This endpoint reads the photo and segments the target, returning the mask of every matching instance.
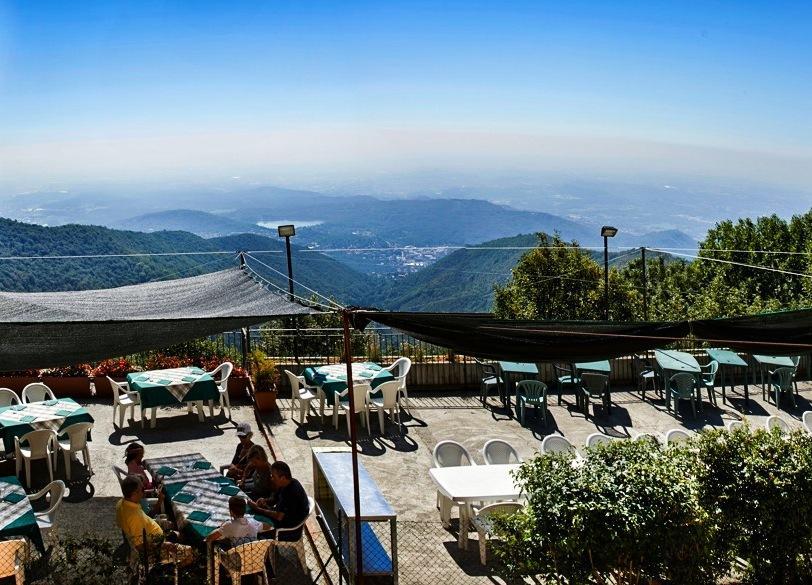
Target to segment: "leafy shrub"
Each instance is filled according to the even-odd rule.
[[[13,370],[0,372],[0,377],[39,377],[40,373],[38,369],[28,369],[26,370]]]
[[[279,381],[280,375],[276,367],[276,363],[262,352],[258,350],[253,350],[250,355],[251,371],[255,385],[257,391],[271,391],[275,385]]]
[[[107,539],[90,536],[81,537],[63,537],[51,550],[50,557],[46,567],[43,562],[29,570],[29,581],[37,585],[108,585],[112,583],[128,583],[133,575],[122,555],[116,553],[118,545]]]
[[[168,355],[161,353],[157,353],[147,358],[145,365],[145,370],[153,370],[168,369],[192,366],[194,360],[190,357],[181,357],[173,355]]]
[[[137,367],[130,363],[127,359],[122,357],[104,360],[100,362],[93,368],[91,372],[93,376],[109,376],[112,378],[124,378],[129,373],[139,371]]]

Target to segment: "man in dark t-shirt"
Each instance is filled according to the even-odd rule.
[[[300,482],[292,477],[290,468],[285,462],[277,461],[271,465],[271,479],[275,492],[272,500],[260,499],[255,502],[249,501],[250,506],[258,513],[272,519],[276,528],[289,528],[299,525],[307,518],[309,511],[309,499]],[[279,536],[279,540],[296,541],[301,537],[302,528],[292,532],[284,532]]]

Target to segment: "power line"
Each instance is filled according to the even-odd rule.
[[[245,265],[251,276],[276,289],[286,297],[292,296],[295,300],[299,300],[304,305],[314,305],[318,307],[324,308],[330,311],[335,311],[335,307],[331,307],[315,301],[296,295],[290,295],[289,291],[286,290],[272,282],[258,273],[249,266]]]
[[[327,301],[339,309],[345,309],[342,305],[332,299],[329,298],[299,282],[291,278],[290,281],[296,284],[310,292]],[[245,255],[253,260],[277,274],[287,279],[289,276],[255,258],[250,253]]]
[[[812,279],[812,275],[808,274],[795,272],[774,268],[732,261],[689,254],[679,253],[673,252],[674,255],[720,263],[745,267],[768,271],[783,274],[803,277]],[[660,250],[653,248],[650,249],[659,252]]]

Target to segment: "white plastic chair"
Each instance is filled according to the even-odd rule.
[[[665,437],[665,442],[666,446],[680,443],[684,442],[689,441],[691,437],[690,433],[682,429],[675,429],[670,430],[666,432]]]
[[[60,480],[56,480],[51,482],[40,491],[32,495],[29,495],[29,499],[32,503],[49,496],[49,506],[47,510],[35,513],[36,520],[44,539],[55,526],[57,513],[61,505],[65,490],[65,484]]]
[[[791,432],[791,428],[789,425],[782,417],[774,415],[770,415],[765,422],[765,426],[768,431],[772,431],[773,429],[778,428],[782,434],[789,433]]]
[[[518,454],[514,447],[505,441],[498,439],[493,439],[486,442],[482,451],[483,459],[487,465],[521,463],[522,459]]]
[[[541,451],[544,453],[569,453],[577,456],[577,451],[573,445],[564,437],[561,435],[553,434],[545,437],[541,445]]]
[[[46,459],[50,480],[53,481],[53,469],[55,465],[55,459],[57,448],[57,434],[53,431],[46,428],[29,432],[21,436],[15,436],[16,473],[18,478],[24,461],[25,465],[26,477],[26,485],[30,488],[31,480],[31,460]]]
[[[287,548],[293,548],[296,552],[298,558],[303,571],[307,574],[307,567],[306,552],[304,544],[304,532],[303,528],[306,521],[315,512],[315,500],[308,496],[309,506],[308,516],[300,523],[294,527],[277,529],[275,535],[273,542],[274,546],[271,556],[271,563],[275,576],[277,573],[277,554],[280,549]],[[279,540],[281,534],[292,533],[301,529],[301,533],[299,539],[295,541],[289,540]]]
[[[368,394],[371,390],[370,384],[354,384],[353,388],[354,404],[350,406],[349,401],[343,402],[339,399],[348,395],[349,389],[346,389],[340,393],[336,393],[333,417],[334,427],[338,429],[338,421],[339,413],[342,412],[346,414],[347,422],[347,428],[349,433],[350,417],[354,414],[363,414],[362,423],[366,428],[369,435],[369,424]]]
[[[224,567],[229,574],[232,583],[240,583],[242,576],[257,575],[261,577],[263,585],[270,585],[265,563],[270,548],[274,541],[270,540],[258,540],[233,547],[227,550],[216,550],[214,558],[214,585],[220,585],[220,564]]]
[[[5,407],[21,403],[20,397],[13,390],[6,388],[0,388],[0,407]]]
[[[11,540],[0,541],[0,578],[15,577],[15,585],[24,585],[25,581],[25,562],[28,556],[28,542],[24,539],[15,539]]]
[[[116,476],[119,483],[121,486],[122,480],[128,476],[128,471],[114,464],[111,466],[113,471]]]
[[[71,474],[72,460],[76,458],[76,453],[81,452],[83,456],[83,460],[88,473],[92,475],[92,468],[90,460],[88,445],[88,435],[93,426],[93,422],[79,422],[62,429],[61,433],[67,435],[67,439],[59,440],[57,442],[59,449],[63,452],[66,471],[66,476],[67,480],[71,480]]]
[[[492,534],[493,528],[492,514],[503,514],[508,515],[516,512],[523,508],[521,504],[513,502],[504,502],[487,505],[481,508],[471,522],[478,534],[480,555],[480,561],[482,565],[487,565],[487,536]]]
[[[410,413],[408,393],[406,383],[406,379],[411,367],[412,363],[410,359],[406,357],[400,357],[391,365],[382,369],[392,372],[399,384],[399,392],[403,399],[404,408]]]
[[[119,428],[123,428],[123,424],[127,408],[130,408],[130,419],[135,420],[135,406],[140,404],[140,396],[138,392],[130,392],[127,383],[120,383],[107,376],[107,379],[111,387],[113,395],[113,421],[115,424],[117,408],[119,412]]]
[[[802,421],[805,428],[808,432],[812,433],[812,411],[805,411],[802,416]]]
[[[55,400],[56,398],[52,390],[45,384],[38,382],[34,382],[24,387],[21,395],[23,403],[39,402],[47,400]]]
[[[369,397],[368,406],[369,410],[375,410],[378,416],[381,434],[383,435],[385,430],[384,411],[388,411],[393,422],[397,419],[397,423],[400,429],[401,422],[398,398],[400,391],[400,384],[398,380],[393,380],[381,384],[370,393]],[[379,396],[375,397],[376,393]]]
[[[452,467],[472,465],[476,464],[468,451],[460,444],[454,441],[446,440],[438,443],[435,447],[432,454],[433,462],[433,467]],[[442,524],[447,527],[450,522],[451,507],[453,503],[450,499],[442,494],[437,490],[437,505],[440,511]],[[468,504],[460,502],[456,502],[460,507]]]
[[[297,376],[288,370],[283,370],[288,378],[291,388],[291,413],[295,412],[295,402],[299,401],[299,406],[300,422],[306,422],[306,415],[309,410],[311,401],[316,398],[316,394],[302,384],[302,379]],[[322,410],[322,418],[323,420],[323,408]]]
[[[726,427],[729,433],[739,428],[741,428],[745,426],[744,422],[741,420],[734,419],[734,420],[729,421],[726,426]]]
[[[227,389],[228,381],[234,367],[231,362],[224,362],[207,374],[214,378],[219,374],[220,378],[219,382],[215,381],[217,385],[219,393],[219,403],[221,411],[226,410],[228,414],[228,419],[231,420],[230,400]],[[209,401],[210,417],[214,417],[214,401]]]
[[[587,448],[591,448],[601,444],[606,444],[611,443],[614,439],[608,435],[598,432],[589,435],[586,440],[585,444]]]

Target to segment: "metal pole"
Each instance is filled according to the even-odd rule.
[[[285,236],[286,245],[288,277],[289,299],[292,303],[294,299],[293,277],[292,268],[291,250],[290,243],[290,236]]]
[[[355,514],[354,522],[356,557],[356,583],[363,584],[362,546],[360,514],[360,494],[358,472],[356,417],[354,410],[354,393],[352,375],[352,354],[350,334],[350,322],[349,311],[342,311],[344,347],[348,393],[348,405],[350,409],[349,428],[350,432],[353,486],[353,495]]]
[[[647,271],[646,248],[642,246],[641,250],[642,260],[643,289],[643,315],[644,321],[648,321],[648,302],[647,279]]]
[[[608,255],[608,237],[604,235],[604,300],[605,308],[604,315],[607,322],[609,319],[609,298]]]

